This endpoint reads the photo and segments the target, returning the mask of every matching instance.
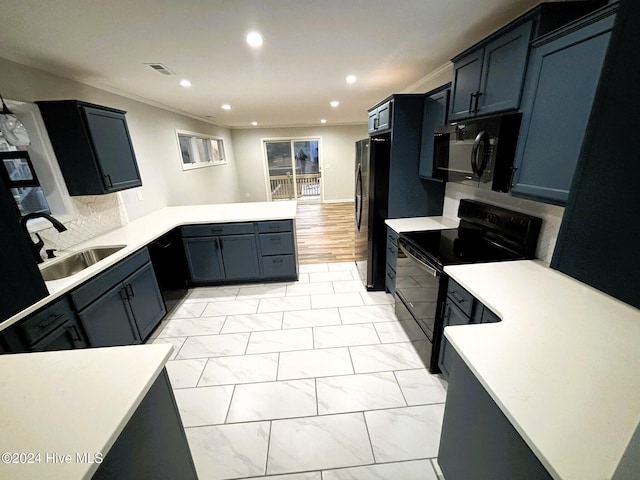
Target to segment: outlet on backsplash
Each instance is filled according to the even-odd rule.
[[[47,249],[65,250],[75,245],[125,225],[129,222],[125,208],[119,193],[91,196],[77,196],[72,198],[78,216],[72,221],[64,223],[68,230],[61,233],[52,228],[45,229],[38,232],[42,238]]]

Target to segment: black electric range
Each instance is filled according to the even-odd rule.
[[[534,258],[542,219],[533,216],[472,200],[462,199],[457,213],[461,221],[458,228],[432,231],[406,232],[399,235],[395,299],[396,314],[400,320],[414,319],[425,333],[431,344],[431,353],[428,367],[431,372],[438,373],[438,358],[443,327],[444,302],[447,288],[447,277],[444,271],[444,266]]]

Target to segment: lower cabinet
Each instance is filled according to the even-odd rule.
[[[438,462],[446,480],[548,480],[552,478],[533,452],[459,355],[454,350],[451,354],[451,371],[448,381],[448,389],[438,455]]]
[[[297,279],[297,264],[295,250],[295,238],[292,220],[237,223],[182,226],[182,235],[191,284],[198,285],[235,282],[242,280],[247,281],[293,279]]]
[[[612,5],[549,36],[534,42],[529,62],[523,96],[522,109],[523,116],[514,165],[515,173],[510,191],[511,195],[562,205],[566,203],[585,135],[594,99],[614,22],[616,5]]]
[[[486,307],[455,281],[449,278],[448,283],[447,296],[445,302],[443,318],[443,327],[458,325],[466,325],[476,323],[492,323],[502,321],[499,317]],[[448,379],[450,375],[455,351],[443,334],[441,341],[439,359],[438,363],[442,374]]]
[[[389,227],[387,229],[386,269],[385,284],[385,290],[392,295],[395,294],[397,262],[398,254],[399,253],[397,244],[399,234]]]
[[[143,342],[166,314],[166,309],[156,280],[147,249],[145,248],[102,273],[72,292],[70,296],[78,312],[78,316],[89,341],[89,345],[94,347],[105,346],[126,345]]]
[[[164,368],[111,448],[106,454],[92,478],[96,480],[182,479],[187,480],[194,480],[198,478],[166,370]]]

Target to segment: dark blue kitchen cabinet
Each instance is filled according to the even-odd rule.
[[[144,248],[101,273],[74,290],[69,294],[91,346],[103,346],[128,345],[144,341],[165,315],[166,309],[153,269],[147,249]]]
[[[552,480],[551,476],[525,441],[456,351],[450,348],[451,370],[448,379],[448,389],[438,454],[438,463],[447,480],[489,479],[494,480]]]
[[[381,133],[390,129],[392,124],[393,104],[391,101],[387,101],[368,111],[368,130],[370,135]]]
[[[448,279],[447,297],[445,301],[443,319],[443,327],[458,325],[463,325],[485,323],[492,323],[502,321],[499,317],[477,300],[473,295],[452,279]],[[438,365],[445,378],[449,378],[454,360],[454,349],[443,334],[441,341]]]
[[[519,108],[529,53],[529,42],[578,18],[607,3],[602,1],[576,1],[574,2],[545,2],[535,7],[452,59],[453,65],[453,80],[451,106],[449,120],[455,121],[479,115],[485,115]]]
[[[510,191],[512,195],[564,206],[567,199],[580,153],[614,22],[616,4],[540,39],[533,44],[523,96],[521,129],[514,163],[515,171],[512,187]]]
[[[450,120],[457,120],[477,115],[483,115],[506,110],[518,108],[526,66],[528,49],[532,27],[531,21],[518,26],[483,46],[461,57],[454,58],[454,74]]]
[[[427,92],[424,104],[423,118],[422,125],[422,140],[420,152],[419,172],[419,176],[428,179],[433,179],[434,132],[436,128],[447,123],[448,110],[451,84],[449,83],[431,92]]]
[[[398,240],[399,234],[389,227],[387,227],[386,259],[385,280],[385,290],[389,293],[395,295],[396,277],[397,265],[399,252],[404,258],[404,253],[398,249]]]
[[[78,313],[79,317],[92,347],[117,346],[141,343],[126,303],[126,294],[120,283],[109,290],[105,292],[90,305]]]
[[[229,224],[203,225],[197,225],[182,227],[183,240],[191,282],[197,284],[244,280],[255,280],[261,278],[254,223],[231,223]]]
[[[640,15],[640,3],[635,0],[620,0],[618,9],[590,118],[553,256],[551,267],[635,307],[640,309],[640,216],[638,210],[640,203],[640,189],[638,183],[638,147],[634,140],[640,105],[640,63],[636,61],[640,47],[640,37],[638,33],[638,19]]]
[[[219,241],[218,237],[205,237],[201,238],[187,238],[183,239],[188,268],[191,282],[195,283],[204,282],[214,282],[224,280],[224,272],[222,264],[222,260],[218,252],[219,248]]]
[[[128,297],[128,302],[137,331],[141,340],[145,340],[164,317],[166,310],[154,272],[151,262],[145,265],[125,280],[126,290]]]
[[[141,179],[126,120],[124,111],[75,100],[63,100],[61,101],[42,101],[36,102],[41,112],[52,145],[70,195],[92,195],[109,193],[142,185]]]
[[[234,236],[220,237],[220,248],[226,280],[232,280],[255,279],[260,277],[256,240],[254,235],[238,235]]]

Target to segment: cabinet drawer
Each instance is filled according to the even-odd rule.
[[[385,285],[386,289],[390,294],[394,295],[395,293],[396,276],[396,272],[387,264],[385,280]]]
[[[292,278],[296,276],[295,260],[293,255],[278,255],[276,256],[262,257],[263,274],[265,278],[288,277]]]
[[[64,297],[51,305],[33,315],[21,323],[21,329],[29,344],[33,344],[47,335],[63,324],[73,319],[74,314],[66,297]]]
[[[292,224],[292,220],[283,220],[279,221],[274,221],[258,222],[258,232],[261,233],[291,232],[293,231]]]
[[[293,233],[274,233],[272,234],[260,234],[259,237],[261,255],[272,255],[293,254],[294,247],[293,242]]]
[[[481,323],[494,323],[501,322],[501,319],[495,313],[488,309],[489,308],[484,307],[481,318]]]
[[[150,256],[146,247],[138,252],[128,257],[92,279],[70,293],[71,299],[77,310],[81,310],[94,300],[99,297],[105,292],[150,261]]]
[[[454,305],[458,307],[466,316],[471,317],[473,310],[475,299],[470,293],[453,280],[449,279],[447,295],[452,301]]]
[[[249,234],[254,233],[254,228],[253,223],[230,223],[226,224],[218,224],[196,225],[183,226],[181,230],[183,237],[212,236],[242,234]]]

